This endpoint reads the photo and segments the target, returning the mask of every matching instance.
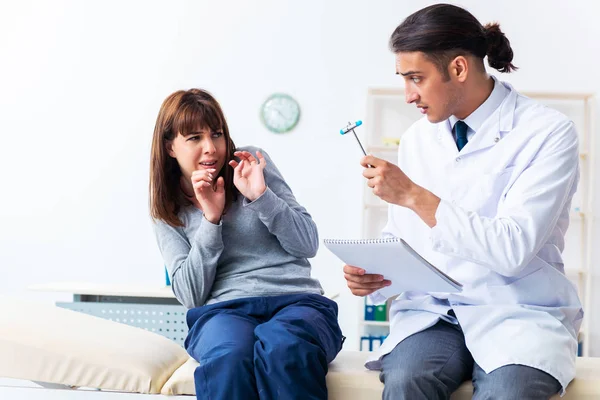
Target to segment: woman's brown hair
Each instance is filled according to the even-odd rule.
[[[227,158],[218,175],[223,177],[226,197],[224,211],[236,200],[237,191],[233,183],[233,169],[228,165],[228,161],[232,160],[235,149],[235,145],[230,136],[224,114],[219,104],[211,94],[201,89],[191,89],[186,91],[181,90],[172,94],[165,99],[160,109],[155,126],[152,143],[150,165],[150,215],[156,220],[161,220],[172,226],[183,226],[178,214],[182,207],[192,204],[183,195],[180,185],[181,171],[176,160],[169,155],[167,149],[167,143],[173,140],[179,134],[185,135],[199,128],[208,128],[212,131],[222,132],[226,141],[226,150]]]

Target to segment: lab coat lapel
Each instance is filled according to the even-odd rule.
[[[443,148],[453,152],[450,154],[458,154],[458,149],[451,130],[449,120],[445,120],[437,124],[437,137],[438,141]]]
[[[517,92],[509,84],[503,83],[510,91],[502,103],[483,124],[479,130],[473,136],[460,152],[461,156],[488,148],[499,142],[505,132],[509,132],[513,127],[514,118],[516,107]]]

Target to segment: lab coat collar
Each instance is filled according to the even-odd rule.
[[[484,122],[481,127],[462,150],[459,154],[464,155],[493,146],[500,141],[505,134],[513,129],[517,98],[518,94],[511,85],[505,82],[496,81],[509,90],[508,93],[500,105]],[[438,140],[446,147],[450,148],[457,154],[459,153],[452,135],[450,124],[448,119],[438,123]]]

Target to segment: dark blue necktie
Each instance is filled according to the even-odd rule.
[[[458,150],[461,151],[463,147],[467,144],[468,140],[467,139],[467,135],[468,125],[463,121],[460,120],[455,123],[454,129],[455,127],[456,142]]]

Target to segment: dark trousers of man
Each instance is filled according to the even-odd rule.
[[[451,395],[464,381],[472,379],[474,388],[473,400],[493,399],[498,400],[547,400],[561,389],[559,382],[552,376],[540,370],[527,366],[514,364],[498,368],[488,374],[474,362],[473,358],[466,346],[464,336],[460,326],[440,320],[437,324],[423,331],[408,337],[397,345],[394,350],[382,359],[383,365],[380,379],[384,384],[384,399],[403,400],[426,400],[449,399]]]
[[[197,399],[219,400],[254,399],[327,399],[326,376],[329,364],[341,349],[343,338],[337,320],[338,309],[336,303],[320,295],[306,294],[297,294],[269,297],[256,297],[227,301],[200,307],[189,310],[187,316],[189,331],[185,344],[187,352],[200,363],[194,374]]]

